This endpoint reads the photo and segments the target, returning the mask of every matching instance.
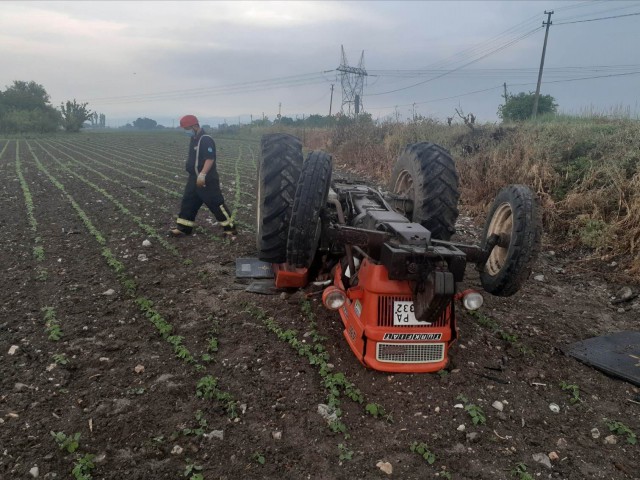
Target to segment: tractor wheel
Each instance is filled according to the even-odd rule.
[[[300,268],[308,268],[314,259],[322,228],[320,213],[326,204],[332,175],[332,156],[322,151],[313,151],[308,156],[303,165],[296,192],[289,229],[287,244],[287,261],[290,265]]]
[[[531,272],[532,265],[536,258],[540,248],[542,228],[538,207],[534,194],[529,188],[523,185],[510,185],[499,192],[494,201],[487,218],[482,239],[482,247],[484,248],[490,236],[494,234],[500,235],[503,239],[493,249],[480,274],[481,283],[486,291],[497,296],[510,296],[518,291]]]
[[[458,183],[458,177],[453,159],[446,150],[436,144],[424,142],[408,145],[400,156],[392,172],[390,184],[390,188],[393,193],[409,198],[413,201],[412,210],[398,211],[406,216],[410,221],[421,224],[431,232],[432,238],[448,241],[455,232],[455,223],[458,216],[458,202],[459,198]]]
[[[300,140],[293,136],[286,134],[267,134],[262,137],[261,146],[261,157],[258,164],[257,181],[257,241],[258,259],[273,263],[283,263],[286,259],[286,247],[288,230],[292,206],[303,161],[302,148]]]

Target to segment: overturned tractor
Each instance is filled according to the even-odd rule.
[[[458,213],[458,177],[453,159],[445,149],[433,143],[409,144],[396,162],[387,191],[333,172],[331,155],[322,151],[311,151],[303,162],[302,146],[298,138],[285,134],[270,134],[262,138],[262,153],[258,167],[257,247],[260,260],[273,264],[277,288],[304,288],[311,282],[324,281],[323,304],[339,313],[344,327],[344,337],[359,361],[367,367],[386,372],[435,372],[447,366],[449,349],[458,337],[455,312],[458,303],[473,311],[482,305],[482,294],[473,290],[459,291],[468,263],[474,263],[479,271],[483,289],[493,295],[508,296],[517,292],[528,277],[539,248],[541,231],[538,209],[534,194],[524,185],[510,185],[499,192],[489,212],[480,246],[451,242]]]

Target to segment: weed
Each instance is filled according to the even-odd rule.
[[[607,421],[607,426],[611,432],[613,432],[617,435],[626,435],[626,439],[627,443],[633,445],[637,444],[637,437],[635,433],[627,426],[624,423],[616,421]]]
[[[67,359],[66,354],[62,353],[60,354],[53,354],[52,358],[54,362],[55,363],[59,365],[67,365],[69,362],[68,357]]]
[[[186,259],[183,261],[183,265],[188,266],[189,266],[193,265],[193,261],[190,259]]]
[[[351,460],[353,457],[354,452],[353,451],[348,449],[348,448],[345,444],[342,443],[338,444],[339,456],[340,461]]]
[[[436,456],[429,449],[428,445],[422,442],[418,443],[419,442],[415,441],[410,445],[410,451],[418,454],[431,465],[436,461]]]
[[[528,473],[527,469],[527,465],[521,462],[516,465],[515,466],[511,471],[511,475],[519,478],[519,480],[534,480],[531,474]]]
[[[91,471],[95,468],[95,464],[93,462],[95,455],[91,454],[86,454],[81,457],[79,456],[74,464],[72,471],[75,480],[91,480],[92,478]]]
[[[265,457],[261,452],[257,451],[255,452],[254,452],[251,458],[255,461],[261,465],[264,465],[266,461]]]
[[[571,396],[570,400],[569,400],[571,404],[575,404],[579,403],[583,401],[580,397],[580,390],[578,386],[574,384],[570,384],[564,381],[559,384],[563,391],[568,391]]]
[[[203,436],[208,425],[203,413],[201,410],[197,410],[195,414],[195,418],[198,426],[194,428],[186,428],[182,429],[182,434],[186,436],[193,435],[198,437]]]
[[[55,432],[51,431],[50,433],[54,439],[56,443],[61,450],[66,450],[69,454],[74,452],[79,448],[80,433],[75,433],[71,436],[67,436],[63,431]]]

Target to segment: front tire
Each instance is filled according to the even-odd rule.
[[[291,135],[278,133],[263,135],[261,143],[261,157],[258,165],[257,186],[257,233],[256,240],[259,259],[265,261],[273,263],[283,263],[286,259],[286,251],[287,237],[292,207],[303,161],[302,145],[299,139]]]
[[[533,264],[539,252],[540,248],[542,229],[539,211],[535,196],[529,188],[523,185],[511,185],[502,189],[495,198],[486,221],[481,244],[485,249],[489,237],[494,234],[502,236],[508,240],[508,244],[495,246],[492,251],[480,274],[481,283],[487,292],[497,296],[511,296],[517,292],[530,275]]]
[[[433,143],[424,142],[408,145],[400,156],[392,172],[390,184],[390,190],[394,193],[408,198],[413,201],[413,211],[401,211],[410,221],[421,224],[431,232],[432,238],[448,241],[455,232],[455,223],[458,216],[458,202],[459,198],[458,183],[458,177],[454,161],[446,150]]]

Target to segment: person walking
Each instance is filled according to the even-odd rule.
[[[176,221],[177,226],[169,231],[172,236],[183,236],[191,234],[195,224],[195,219],[198,212],[203,203],[207,206],[222,227],[225,236],[232,239],[238,234],[229,210],[226,206],[220,187],[219,176],[216,167],[216,147],[213,138],[200,127],[198,119],[193,115],[185,115],[180,120],[180,126],[191,137],[186,165],[186,170],[189,174],[182,199],[180,212]]]

